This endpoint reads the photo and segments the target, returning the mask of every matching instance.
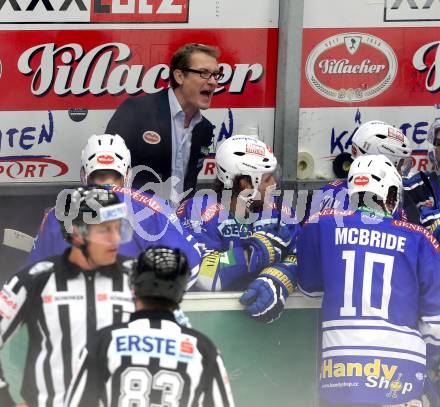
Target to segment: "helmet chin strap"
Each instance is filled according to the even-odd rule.
[[[90,256],[88,248],[88,244],[87,240],[83,237],[84,243],[79,244],[77,243],[72,242],[72,246],[73,246],[79,249],[83,255],[87,263],[90,267],[92,269],[96,267],[91,263],[91,261]]]
[[[258,193],[258,190],[256,189],[252,190],[254,191],[253,193],[247,196],[243,196],[243,195],[241,192],[238,196],[239,199],[245,203],[245,206],[247,211],[251,211],[254,200]]]

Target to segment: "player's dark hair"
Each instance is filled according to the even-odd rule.
[[[388,191],[388,193],[386,201],[387,206],[393,207],[393,209],[396,205],[397,200],[398,202],[398,188],[395,186],[391,186]]]
[[[141,302],[145,308],[154,309],[158,309],[169,310],[173,311],[178,308],[178,304],[174,301],[170,300],[166,298],[153,297],[149,296],[145,296],[143,297],[137,297],[137,299],[141,301]]]

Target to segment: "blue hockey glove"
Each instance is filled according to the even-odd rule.
[[[267,267],[275,263],[281,262],[285,258],[287,254],[293,237],[287,227],[283,227],[278,230],[259,231],[255,233],[241,244],[249,249],[249,272],[258,272]]]
[[[252,282],[240,298],[240,303],[245,306],[245,312],[253,319],[263,322],[270,323],[279,318],[283,310],[286,299],[294,290],[294,285],[290,278],[280,270],[270,267],[263,270],[259,277]]]

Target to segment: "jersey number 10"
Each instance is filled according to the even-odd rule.
[[[393,270],[394,256],[370,252],[365,252],[363,270],[362,293],[362,307],[361,316],[373,316],[388,319],[388,311],[391,294],[391,281]],[[347,250],[342,252],[342,258],[346,264],[345,271],[344,294],[344,305],[340,309],[340,316],[357,316],[357,311],[353,305],[353,290],[354,282],[355,260],[356,252],[352,250]],[[378,291],[373,292],[382,292],[380,307],[376,308],[371,305],[371,296],[373,288],[373,270],[375,264],[383,265],[383,277],[382,279],[383,285]]]

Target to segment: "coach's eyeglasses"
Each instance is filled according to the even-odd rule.
[[[220,71],[215,72],[211,72],[204,70],[198,70],[190,68],[180,68],[181,71],[189,72],[199,74],[201,78],[208,80],[212,77],[217,81],[218,81],[224,78],[224,73]]]

